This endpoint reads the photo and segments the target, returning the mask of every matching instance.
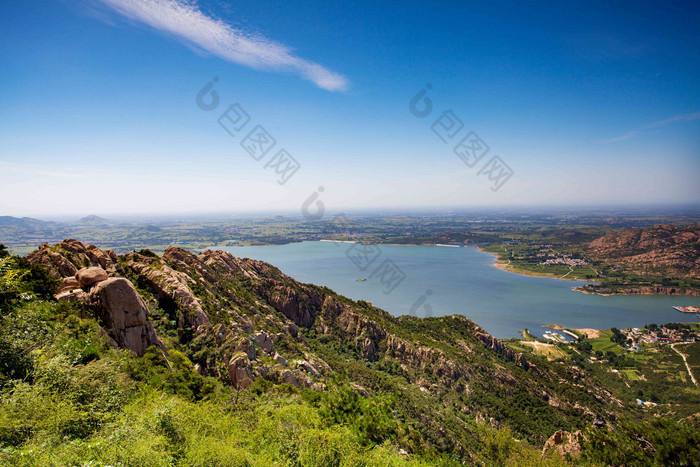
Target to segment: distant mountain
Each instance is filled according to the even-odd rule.
[[[107,219],[103,218],[96,215],[89,215],[87,216],[82,218],[77,221],[77,224],[98,225],[108,224],[111,222]]]
[[[645,228],[634,228],[608,234],[593,241],[589,245],[589,256],[615,266],[623,266],[638,274],[661,275],[667,277],[700,279],[700,224],[679,227],[671,224],[666,224]]]
[[[36,219],[28,217],[18,218],[10,216],[0,216],[0,227],[28,228],[36,228],[49,227],[56,224],[55,222],[51,222],[43,221]]]

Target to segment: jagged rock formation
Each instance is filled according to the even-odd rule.
[[[57,245],[51,246],[44,244],[36,251],[29,254],[27,258],[32,261],[46,266],[51,273],[56,277],[61,278],[72,276],[76,274],[80,268],[94,266],[98,266],[110,273],[115,273],[121,270],[116,254],[111,250],[107,250],[103,251],[93,245],[86,246],[77,240],[71,239],[67,239]]]
[[[669,224],[643,228],[634,228],[612,233],[592,241],[589,245],[588,250],[589,257],[617,266],[621,266],[634,273],[642,275],[647,274],[667,277],[700,279],[700,224],[681,227]]]
[[[168,299],[184,310],[183,317],[193,329],[209,321],[208,315],[202,310],[201,300],[197,298],[189,286],[195,283],[193,279],[185,273],[179,272],[164,264],[159,259],[133,253],[126,255],[124,263],[127,268],[146,281],[155,293],[158,300]]]
[[[547,440],[543,448],[542,455],[544,457],[551,451],[563,457],[566,456],[577,457],[581,454],[582,448],[582,442],[585,440],[580,430],[573,433],[561,430],[559,430]]]
[[[95,311],[113,344],[132,351],[139,355],[143,355],[148,347],[155,346],[165,350],[164,346],[148,319],[148,307],[130,282],[123,278],[110,278],[104,267],[115,273],[122,270],[115,254],[109,250],[104,252],[92,245],[86,247],[76,240],[66,240],[54,247],[44,245],[37,251],[28,256],[29,260],[46,266],[52,275],[63,278],[56,299],[82,303]],[[80,269],[79,265],[92,265]]]
[[[93,308],[116,345],[143,354],[150,344],[163,348],[155,329],[177,330],[179,341],[200,374],[215,376],[240,389],[246,389],[259,377],[276,384],[286,383],[301,388],[323,389],[327,378],[340,374],[349,375],[358,394],[370,395],[389,387],[409,405],[405,410],[417,411],[428,420],[428,429],[440,443],[462,436],[468,421],[479,417],[498,427],[512,406],[524,401],[546,413],[558,424],[546,427],[548,434],[581,418],[607,418],[609,405],[621,403],[591,379],[568,368],[530,361],[461,315],[423,320],[407,316],[396,318],[366,302],[354,302],[325,288],[300,283],[265,262],[235,257],[228,252],[207,250],[197,254],[179,248],[169,247],[161,257],[147,251],[117,256],[71,239],[55,246],[43,246],[28,259],[48,267],[53,275],[64,278],[58,298],[80,301]],[[75,275],[80,269],[101,266],[110,278],[106,279],[96,270]],[[101,279],[89,285],[87,277]],[[517,429],[530,430],[526,422]]]
[[[526,359],[522,353],[517,353],[492,336],[480,330],[475,333],[476,338],[478,339],[494,351],[504,356],[509,360],[514,362],[526,370],[534,366]]]
[[[87,304],[94,309],[106,329],[108,334],[116,343],[119,347],[129,349],[140,355],[145,354],[147,348],[153,345],[165,349],[148,319],[149,312],[146,304],[130,282],[123,278],[110,278],[94,284],[87,297]]]

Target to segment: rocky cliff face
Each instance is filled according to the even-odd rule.
[[[300,283],[265,262],[235,257],[228,252],[207,250],[198,254],[171,246],[161,257],[146,251],[118,256],[70,239],[50,247],[46,244],[27,258],[48,268],[54,276],[64,278],[57,299],[78,301],[92,308],[117,347],[129,348],[141,356],[151,344],[165,349],[156,331],[177,333],[180,347],[184,348],[200,373],[215,376],[243,390],[261,377],[275,384],[287,383],[300,388],[324,389],[326,378],[344,374],[361,395],[386,390],[387,385],[407,400],[419,401],[434,430],[436,439],[450,439],[442,432],[448,416],[451,430],[467,430],[466,420],[480,417],[498,424],[511,405],[526,400],[550,413],[550,418],[564,425],[582,417],[607,416],[607,405],[620,403],[586,376],[573,377],[568,369],[530,361],[462,316],[425,319],[406,317],[396,318],[366,302],[355,302],[324,288]],[[561,381],[570,381],[574,385],[562,391]],[[553,424],[547,436],[559,428]]]
[[[140,355],[145,354],[148,347],[153,346],[166,350],[148,319],[149,311],[145,303],[129,281],[123,278],[109,278],[95,284],[90,290],[86,301],[87,305],[93,308],[106,329],[109,335],[115,342],[117,346],[131,350]]]
[[[209,322],[209,317],[203,310],[200,299],[196,297],[191,288],[196,283],[188,274],[174,270],[158,258],[149,257],[134,253],[124,256],[124,263],[127,269],[146,282],[153,292],[158,300],[163,300],[167,299],[175,303],[177,307],[183,310],[181,326],[185,322],[194,329]]]
[[[662,275],[667,277],[700,279],[700,224],[682,227],[667,224],[644,228],[638,228],[628,229],[606,235],[591,242],[588,249],[588,253],[592,258],[614,265],[623,267],[636,274]]]
[[[141,356],[145,354],[149,346],[156,346],[165,352],[165,347],[148,319],[149,313],[147,305],[130,282],[124,278],[110,277],[102,265],[108,266],[115,273],[118,268],[110,256],[95,247],[87,248],[78,241],[63,241],[60,247],[52,251],[48,248],[43,248],[29,259],[44,265],[50,264],[49,272],[60,277],[65,273],[55,298],[60,301],[77,302],[89,308],[96,314],[113,345],[130,350]],[[100,264],[100,266],[93,266],[77,269],[77,265],[70,260],[85,264],[85,258],[96,258],[91,264]],[[64,252],[77,253],[75,257]],[[73,275],[69,275],[73,270],[77,270]],[[87,256],[86,252],[90,252],[91,256]]]
[[[120,267],[117,259],[117,255],[111,250],[107,250],[103,251],[93,245],[86,246],[82,243],[73,239],[67,239],[57,245],[51,247],[47,244],[43,244],[38,250],[28,255],[27,258],[32,261],[46,266],[55,277],[62,278],[75,275],[80,268],[94,266],[99,266],[108,272],[115,273],[120,271]]]

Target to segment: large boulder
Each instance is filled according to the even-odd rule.
[[[148,309],[146,304],[133,286],[126,278],[109,278],[97,283],[89,292],[88,301],[95,311],[109,334],[120,347],[128,349],[141,356],[145,353],[148,347],[154,345],[164,350],[164,346],[148,319]]]
[[[229,361],[228,370],[230,379],[233,386],[238,389],[247,389],[253,381],[254,377],[251,370],[248,355],[242,352],[236,352]]]
[[[314,383],[308,376],[297,370],[293,371],[286,369],[281,372],[280,377],[280,381],[283,383],[287,383],[291,385],[300,389],[309,387]]]
[[[262,348],[264,352],[269,354],[273,348],[273,343],[269,335],[265,332],[260,332],[254,336],[254,340],[256,345]]]
[[[80,288],[80,284],[75,276],[71,276],[63,279],[61,283],[59,288],[59,292],[62,292]]]
[[[298,336],[298,332],[299,332],[298,328],[293,322],[289,322],[284,328],[286,332],[290,335],[295,338]]]
[[[275,361],[283,366],[287,367],[289,365],[286,359],[279,354],[278,353],[274,353],[273,358]]]
[[[81,288],[89,287],[102,281],[106,281],[109,277],[106,271],[100,267],[89,267],[81,269],[76,273],[75,277],[78,283]]]

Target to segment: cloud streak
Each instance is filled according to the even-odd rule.
[[[145,24],[157,30],[171,34],[186,42],[225,60],[247,66],[258,70],[295,72],[323,89],[331,91],[342,91],[348,89],[349,81],[342,75],[331,71],[319,64],[300,58],[293,54],[290,48],[259,35],[245,32],[235,28],[220,20],[206,15],[193,3],[182,0],[97,0],[126,18]]]
[[[675,122],[679,122],[690,121],[700,119],[700,112],[693,112],[695,113],[682,114],[670,118],[645,125],[635,130],[630,131],[620,136],[601,141],[601,143],[608,143],[621,141],[630,139],[646,133],[646,131],[656,128],[665,126]]]

